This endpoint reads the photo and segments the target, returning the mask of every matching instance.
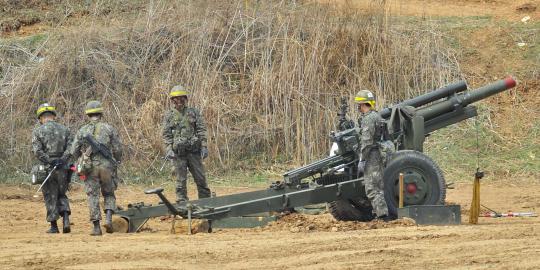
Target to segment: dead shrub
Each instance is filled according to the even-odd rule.
[[[190,103],[202,109],[207,121],[211,152],[209,168],[216,170],[233,169],[243,160],[256,159],[262,164],[287,161],[302,163],[319,158],[328,151],[327,133],[335,127],[337,104],[341,96],[352,96],[357,91],[365,88],[374,90],[381,105],[397,101],[453,81],[459,77],[459,70],[451,50],[443,46],[438,29],[428,24],[419,26],[391,20],[384,6],[375,6],[365,14],[348,9],[297,1],[231,1],[209,2],[201,1],[164,2],[154,1],[131,25],[107,26],[93,22],[76,28],[69,28],[53,33],[40,51],[44,61],[33,61],[31,57],[22,65],[12,65],[7,61],[1,62],[0,84],[2,88],[0,105],[7,110],[8,121],[1,122],[0,127],[5,133],[0,151],[0,157],[14,163],[30,165],[30,134],[35,121],[33,112],[40,102],[48,101],[57,104],[62,114],[62,120],[74,130],[84,122],[83,107],[89,99],[101,99],[106,107],[106,119],[119,129],[128,152],[127,156],[133,164],[146,163],[162,154],[160,130],[162,114],[168,106],[167,92],[174,84],[182,84],[191,89]],[[10,53],[4,45],[0,50],[0,57]]]

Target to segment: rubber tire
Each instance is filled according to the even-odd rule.
[[[364,222],[373,220],[375,217],[372,211],[372,207],[369,201],[357,200],[339,200],[328,203],[328,210],[336,220],[343,221],[360,221]]]
[[[426,200],[421,204],[426,205],[440,205],[444,204],[446,195],[446,186],[444,177],[442,172],[438,165],[428,156],[421,152],[410,150],[401,150],[393,154],[391,159],[384,170],[383,177],[384,181],[385,197],[388,206],[389,214],[393,219],[397,217],[398,200],[391,194],[395,194],[396,183],[395,182],[399,177],[399,173],[405,168],[410,168],[412,167],[419,171],[422,171],[423,176],[427,179],[430,186]]]

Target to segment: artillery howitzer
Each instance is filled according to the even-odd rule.
[[[133,204],[115,214],[128,221],[128,232],[137,232],[150,217],[177,215],[187,218],[208,219],[211,223],[226,218],[243,216],[256,213],[275,211],[312,204],[328,203],[331,214],[338,220],[349,220],[368,221],[373,219],[372,208],[366,196],[361,175],[357,167],[359,158],[357,151],[359,144],[358,131],[355,127],[331,133],[331,140],[339,146],[336,154],[284,173],[283,180],[272,184],[269,189],[176,203],[170,203],[159,188],[145,191],[145,193],[158,195],[162,203],[154,206],[141,203]],[[467,86],[465,82],[461,81],[408,100],[386,109],[380,111],[390,139],[394,141],[398,151],[391,156],[384,170],[385,195],[390,214],[395,216],[398,199],[398,178],[400,173],[404,173],[404,205],[430,205],[445,204],[446,186],[442,172],[433,160],[422,153],[425,137],[434,131],[477,115],[476,107],[470,104],[516,86],[515,80],[510,77],[465,93]],[[340,116],[340,126],[345,127],[350,124],[341,125],[347,122],[342,112]]]

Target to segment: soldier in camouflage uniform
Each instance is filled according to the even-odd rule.
[[[364,176],[364,183],[367,196],[371,203],[377,218],[386,221],[390,220],[387,204],[384,195],[383,167],[384,167],[379,144],[381,140],[381,132],[378,124],[382,119],[375,109],[375,98],[372,92],[365,90],[360,90],[355,97],[355,100],[361,113],[361,117],[359,121],[361,132],[360,136],[361,146],[361,156],[363,161],[365,161]]]
[[[61,215],[63,218],[63,233],[71,233],[69,217],[71,213],[67,192],[70,179],[67,177],[69,176],[67,162],[70,156],[69,149],[72,138],[69,129],[63,125],[55,121],[56,115],[56,111],[54,106],[45,103],[39,106],[36,113],[40,123],[33,131],[32,136],[32,149],[34,154],[37,159],[46,169],[48,175],[55,166],[56,168],[42,188],[45,203],[47,212],[47,220],[51,226],[47,233],[59,233],[57,221]]]
[[[164,142],[166,146],[167,158],[174,160],[175,170],[177,178],[177,184],[176,188],[177,202],[188,200],[186,184],[187,178],[187,170],[189,169],[197,186],[198,194],[198,198],[203,198],[210,197],[211,192],[207,185],[206,180],[204,166],[202,160],[208,156],[206,131],[206,127],[201,113],[195,108],[186,106],[188,92],[181,86],[176,86],[172,88],[169,96],[173,104],[172,108],[166,112],[163,121],[163,127],[162,134]]]
[[[108,124],[102,121],[103,109],[99,101],[89,101],[84,112],[89,118],[89,123],[81,127],[75,137],[71,152],[74,158],[78,158],[78,172],[86,175],[85,186],[85,190],[87,194],[89,207],[90,219],[94,226],[91,235],[101,235],[100,220],[102,219],[100,211],[99,198],[101,193],[104,198],[104,206],[106,217],[105,227],[107,233],[113,233],[112,215],[116,208],[116,204],[115,191],[117,187],[116,176],[117,166],[121,160],[122,156],[122,144],[115,128]],[[91,147],[85,138],[88,134],[92,137],[112,154],[113,159],[109,160],[99,152]]]

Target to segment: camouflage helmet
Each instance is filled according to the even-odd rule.
[[[367,90],[360,90],[355,96],[355,100],[354,98],[355,103],[359,104],[363,104],[367,103],[368,104],[372,107],[374,108],[375,106],[375,97],[373,93],[371,91]]]
[[[40,105],[36,111],[37,118],[38,118],[43,114],[47,112],[51,113],[56,116],[56,110],[55,106],[51,105],[48,103],[44,103]]]
[[[180,85],[175,85],[171,90],[169,94],[169,97],[172,98],[178,97],[185,96],[187,97],[189,93],[184,87]]]
[[[95,114],[102,114],[103,112],[103,110],[102,105],[100,101],[93,100],[88,102],[85,108],[85,113],[86,115]]]

